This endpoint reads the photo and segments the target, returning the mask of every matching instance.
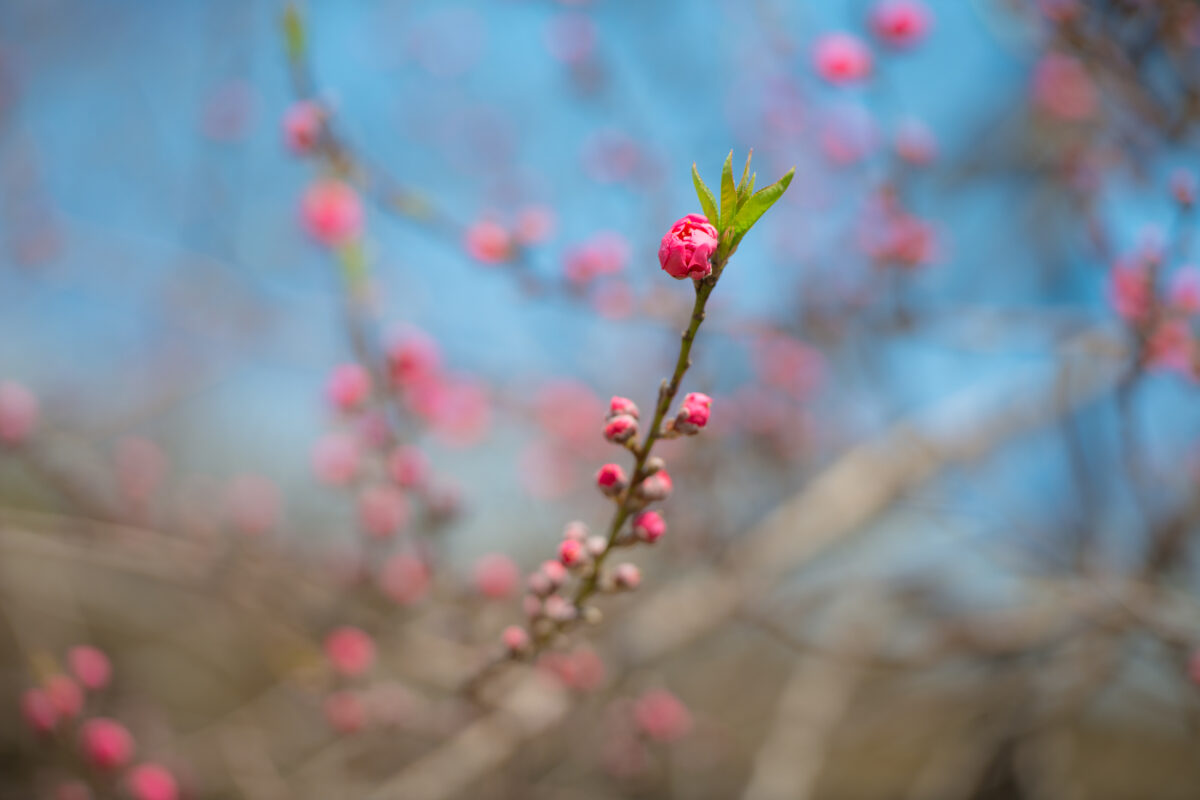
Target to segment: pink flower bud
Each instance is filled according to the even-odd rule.
[[[409,503],[403,492],[393,486],[380,484],[369,487],[361,492],[358,499],[358,514],[361,527],[370,536],[377,539],[388,539],[395,535],[397,531],[407,525],[410,514]]]
[[[894,148],[898,157],[909,164],[916,166],[924,166],[930,164],[937,156],[937,141],[931,130],[923,123],[917,119],[909,118],[902,121],[897,127],[894,140]]]
[[[620,414],[609,419],[604,428],[604,436],[609,442],[623,444],[638,434],[638,421],[630,415]]]
[[[421,486],[427,482],[431,470],[428,456],[418,447],[407,445],[396,448],[389,457],[388,462],[389,475],[396,484],[404,488],[413,488]]]
[[[619,415],[627,415],[636,420],[639,418],[639,413],[638,408],[632,400],[619,396],[613,396],[611,399],[608,417],[610,419]]]
[[[401,605],[412,605],[423,599],[427,595],[430,585],[430,574],[428,566],[421,560],[410,554],[401,553],[391,556],[384,565],[379,577],[380,590],[391,600]]]
[[[638,539],[652,545],[661,538],[666,530],[665,522],[660,514],[655,511],[644,511],[635,516],[632,525],[633,532]]]
[[[1200,313],[1200,268],[1192,266],[1184,266],[1177,269],[1172,277],[1169,289],[1169,297],[1172,307],[1186,314],[1192,315]]]
[[[648,737],[657,741],[667,743],[676,741],[690,732],[692,725],[691,715],[686,706],[667,690],[659,689],[645,692],[634,704],[634,718],[640,730]]]
[[[359,409],[367,400],[371,390],[371,380],[369,371],[359,363],[348,363],[337,366],[331,374],[327,383],[326,392],[330,404],[338,411],[345,413]]]
[[[0,445],[16,446],[25,442],[35,429],[39,418],[39,406],[36,396],[23,385],[10,381],[2,381],[0,385]]]
[[[509,260],[513,254],[513,243],[509,232],[501,225],[493,221],[482,220],[470,225],[465,234],[465,246],[468,253],[477,260],[486,264],[495,264]]]
[[[518,214],[514,231],[514,237],[521,245],[528,246],[542,243],[553,236],[556,224],[555,214],[552,209],[544,206],[529,206],[522,209]]]
[[[339,690],[332,693],[326,697],[323,706],[324,714],[329,725],[334,731],[344,734],[351,734],[359,732],[365,725],[367,718],[366,710],[358,693],[350,690]]]
[[[289,150],[299,156],[311,152],[319,140],[323,123],[324,113],[319,104],[311,101],[300,101],[293,104],[284,115],[283,122],[284,140]]]
[[[547,560],[541,566],[541,571],[549,581],[553,588],[557,588],[565,582],[568,576],[566,569],[559,561]]]
[[[82,710],[84,702],[83,691],[75,681],[65,675],[52,675],[45,681],[44,688],[47,695],[53,704],[60,719],[73,718],[79,715]]]
[[[589,530],[586,524],[577,520],[569,522],[564,528],[563,535],[563,539],[571,539],[579,541],[585,540],[589,534]]]
[[[718,247],[718,232],[703,215],[689,214],[675,223],[663,238],[659,250],[659,258],[662,269],[676,279],[691,278],[699,280],[708,277],[712,272],[711,259]]]
[[[326,638],[324,644],[325,653],[333,669],[338,673],[347,677],[354,677],[362,675],[370,669],[375,659],[375,645],[371,637],[360,629],[349,626],[343,626],[330,633]]]
[[[596,482],[602,493],[610,497],[618,495],[627,486],[627,480],[623,469],[617,464],[610,463],[602,466],[597,473]]]
[[[474,582],[479,593],[488,598],[501,599],[510,596],[516,588],[520,578],[520,572],[516,564],[507,556],[500,554],[490,554],[482,557],[476,563],[474,571]]]
[[[544,611],[547,617],[558,622],[566,622],[574,619],[576,615],[577,611],[574,605],[568,600],[560,595],[554,594],[546,598],[544,605]]]
[[[867,45],[855,36],[847,33],[838,32],[824,35],[818,39],[814,49],[814,63],[818,74],[825,80],[835,85],[844,85],[859,82],[868,77],[872,70],[872,57]]]
[[[588,556],[587,551],[583,543],[573,539],[565,539],[560,543],[559,550],[559,558],[562,564],[568,568],[579,566],[587,561]]]
[[[925,6],[915,0],[881,0],[872,11],[870,21],[872,30],[879,39],[889,45],[900,48],[909,47],[917,43],[925,36],[930,22],[929,13]]]
[[[587,554],[593,557],[597,557],[606,551],[608,547],[608,542],[604,536],[589,536],[584,543]]]
[[[363,232],[364,214],[360,199],[354,189],[342,181],[331,179],[325,179],[312,184],[305,193],[301,202],[301,217],[306,231],[320,244],[332,247],[342,246],[357,238]]]
[[[111,663],[107,656],[102,651],[95,647],[81,644],[70,649],[67,656],[67,661],[72,672],[82,685],[86,688],[93,691],[105,688],[111,680]]]
[[[114,770],[125,766],[133,756],[134,742],[128,730],[123,725],[109,718],[93,718],[83,723],[80,732],[80,741],[84,757],[93,766],[102,770]]]
[[[37,688],[27,690],[22,694],[20,704],[22,717],[30,728],[37,733],[46,733],[54,729],[58,720],[58,713],[55,705],[46,691]]]
[[[614,585],[620,588],[628,590],[635,590],[640,586],[641,580],[641,573],[639,568],[635,565],[631,563],[623,563],[618,565],[613,571],[612,576]]]
[[[407,387],[426,382],[436,377],[440,369],[441,356],[437,343],[430,336],[419,330],[403,327],[391,333],[385,346],[385,350],[389,366],[389,375],[392,382],[398,386]]]
[[[344,486],[352,482],[358,471],[360,464],[360,452],[358,443],[353,436],[338,433],[324,435],[314,446],[312,457],[312,468],[318,480],[330,486]]]
[[[177,782],[171,772],[164,767],[154,763],[145,763],[134,767],[127,776],[126,780],[130,793],[135,800],[177,800],[179,793]]]
[[[689,393],[684,399],[681,410],[677,419],[696,429],[705,427],[709,418],[712,401],[709,396],[701,393]]]
[[[527,651],[530,645],[530,638],[526,629],[520,626],[512,625],[505,628],[502,634],[502,641],[506,649],[513,655],[519,655]]]
[[[642,481],[638,488],[638,493],[645,501],[660,501],[666,499],[672,491],[673,483],[667,471],[663,469]]]

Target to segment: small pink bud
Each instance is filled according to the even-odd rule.
[[[610,401],[609,418],[615,417],[619,415],[627,415],[633,417],[636,421],[639,417],[639,413],[638,408],[635,403],[627,398],[617,396],[613,396]]]
[[[354,677],[362,675],[370,669],[375,659],[375,645],[371,637],[360,629],[349,626],[343,626],[330,633],[326,638],[324,644],[325,653],[331,665],[336,672],[347,677]]]
[[[513,256],[513,241],[509,233],[504,227],[493,221],[483,220],[475,223],[468,228],[465,235],[465,246],[468,253],[477,260],[486,264],[494,264],[506,261]]]
[[[633,532],[638,539],[652,545],[662,537],[666,530],[665,522],[660,514],[655,511],[645,511],[638,514],[634,519],[632,525]]]
[[[390,485],[381,484],[368,487],[361,492],[358,499],[358,514],[361,527],[370,536],[377,539],[387,539],[393,537],[399,530],[407,525],[410,514],[409,502],[400,490]]]
[[[585,546],[579,541],[572,539],[565,539],[560,543],[559,550],[559,558],[562,564],[568,568],[579,566],[587,561],[588,555]]]
[[[348,413],[361,407],[368,399],[371,389],[371,380],[369,371],[359,363],[348,363],[337,366],[330,375],[326,389],[326,394],[331,405],[338,411]]]
[[[523,599],[522,606],[525,615],[530,618],[535,618],[541,615],[542,611],[542,602],[539,596],[535,594],[526,595]],[[543,593],[547,593],[550,591],[548,587]]]
[[[105,688],[111,680],[111,663],[105,653],[95,647],[86,645],[80,645],[70,649],[67,658],[71,671],[83,686],[88,689],[94,691]]]
[[[621,563],[613,571],[613,576],[614,585],[620,588],[628,590],[635,590],[640,586],[641,580],[641,573],[639,568],[635,565],[631,563]]]
[[[814,61],[817,72],[823,79],[835,85],[844,85],[859,82],[868,77],[872,70],[872,55],[865,43],[855,36],[847,33],[838,32],[824,35],[817,41],[814,50]]]
[[[302,222],[309,235],[321,244],[332,247],[342,246],[357,238],[363,231],[364,213],[358,194],[347,184],[335,179],[325,179],[312,184],[305,193],[301,202]]]
[[[563,539],[571,539],[579,541],[585,540],[589,534],[589,530],[586,524],[577,520],[569,522],[564,528],[563,535]]]
[[[608,544],[606,537],[596,535],[588,537],[585,542],[586,551],[590,556],[595,557],[599,556],[607,550]]]
[[[346,690],[341,690],[330,693],[326,698],[323,705],[323,709],[327,722],[334,731],[344,734],[351,734],[359,732],[366,724],[367,714],[363,703],[357,692]]]
[[[39,418],[39,406],[36,396],[23,385],[10,381],[2,381],[0,385],[0,445],[16,446],[25,442],[35,429]]]
[[[430,572],[428,567],[421,559],[406,553],[398,553],[390,558],[385,563],[379,577],[380,590],[391,600],[401,605],[412,605],[423,599],[427,595],[430,585]]]
[[[303,155],[312,151],[320,138],[324,115],[322,108],[317,103],[310,101],[300,101],[293,104],[286,113],[283,120],[284,140],[290,151],[298,155]]]
[[[605,425],[603,433],[605,438],[611,442],[623,444],[638,434],[638,422],[634,417],[622,414],[611,418]]]
[[[513,655],[518,655],[526,652],[530,645],[530,638],[526,629],[520,626],[512,625],[505,628],[502,634],[502,641],[506,649]]]
[[[507,556],[500,554],[490,554],[482,557],[476,563],[474,571],[474,579],[477,590],[485,597],[493,599],[501,599],[510,596],[516,588],[520,578],[520,572],[516,564]]]
[[[560,622],[566,622],[575,618],[577,611],[574,605],[568,600],[561,595],[553,594],[546,598],[544,605],[544,609],[546,616],[553,620]]]
[[[154,763],[145,763],[137,766],[132,769],[126,779],[130,793],[135,800],[177,800],[179,793],[177,782],[171,772],[164,767]]]
[[[693,434],[706,426],[709,419],[712,401],[710,397],[701,393],[689,393],[684,399],[682,406],[675,419],[675,429],[686,434]]]
[[[556,222],[553,210],[544,206],[527,206],[518,212],[514,233],[514,237],[520,244],[528,246],[542,243],[553,235]]]
[[[420,448],[409,445],[396,447],[389,457],[388,462],[389,475],[396,484],[404,488],[413,488],[421,486],[427,482],[431,470],[428,457]]]
[[[390,333],[385,349],[388,362],[390,379],[397,386],[408,387],[430,381],[438,375],[441,365],[441,357],[439,347],[434,339],[420,330],[403,327]]]
[[[123,725],[109,718],[93,718],[83,723],[80,732],[80,742],[85,759],[96,768],[103,770],[114,770],[125,766],[133,755],[134,741],[128,730]]]
[[[692,725],[691,715],[686,706],[667,690],[659,689],[645,692],[634,704],[634,718],[641,731],[648,737],[657,741],[667,743],[676,741],[690,732]]]
[[[881,0],[872,11],[870,21],[872,30],[879,39],[889,45],[899,48],[909,47],[919,42],[926,34],[930,21],[929,13],[925,6],[915,0]]]
[[[352,482],[358,472],[361,460],[359,445],[353,436],[340,433],[331,433],[322,437],[315,445],[311,457],[313,470],[318,480],[325,484],[333,486],[345,486]]]
[[[22,716],[31,729],[38,733],[46,733],[54,729],[58,720],[58,713],[55,704],[45,690],[35,688],[27,690],[22,694],[20,704]]]
[[[84,702],[83,692],[78,683],[65,675],[53,675],[46,680],[44,686],[45,691],[56,710],[59,718],[75,718],[82,710]]]
[[[660,266],[675,279],[692,278],[698,280],[708,277],[712,272],[711,259],[718,247],[718,232],[703,215],[689,214],[675,223],[662,239],[659,251]]]
[[[554,588],[561,586],[566,580],[568,576],[566,569],[559,561],[546,560],[541,566],[541,571],[546,577]]]
[[[638,493],[642,499],[649,501],[660,501],[666,499],[672,491],[673,483],[667,471],[663,469],[648,477],[638,486]]]
[[[596,482],[602,493],[610,497],[620,494],[625,488],[628,483],[623,469],[617,464],[610,463],[602,466],[598,471],[596,477]]]

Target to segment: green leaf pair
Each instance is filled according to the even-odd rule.
[[[721,192],[719,209],[716,199],[700,177],[697,167],[693,164],[692,176],[698,199],[705,215],[720,233],[722,250],[726,254],[733,252],[744,235],[785,192],[794,176],[794,167],[776,182],[754,193],[756,173],[750,173],[750,164],[752,152],[748,154],[740,181],[734,185],[731,151],[724,164],[721,177]]]

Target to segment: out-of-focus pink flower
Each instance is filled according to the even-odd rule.
[[[83,709],[84,701],[83,692],[78,683],[65,675],[57,674],[47,678],[44,684],[44,689],[53,704],[60,719],[77,717]]]
[[[403,445],[396,448],[388,457],[388,473],[392,480],[399,486],[405,488],[414,488],[424,485],[428,480],[431,469],[428,456],[420,448],[410,445]]]
[[[584,241],[567,250],[564,257],[564,267],[567,280],[576,285],[583,285],[597,278],[623,272],[630,257],[630,247],[626,238],[618,233],[610,231],[601,231],[594,234]]]
[[[548,22],[545,33],[546,47],[553,58],[567,65],[577,65],[589,59],[594,53],[596,41],[596,26],[589,16],[579,13],[564,13],[555,16]]]
[[[447,444],[462,447],[475,445],[487,435],[491,420],[491,404],[485,385],[480,381],[464,375],[444,375],[441,380],[424,382],[416,385],[409,398],[412,409],[430,423],[435,433]]]
[[[251,475],[243,475],[235,478],[230,484],[226,500],[228,517],[233,526],[241,532],[252,535],[261,535],[271,532],[278,526],[281,512],[281,500],[279,490],[275,483],[263,476]]]
[[[594,691],[603,685],[606,675],[605,665],[593,649],[582,647],[571,653],[548,652],[538,659],[538,667],[558,679],[565,687],[583,692]]]
[[[1099,98],[1095,85],[1081,62],[1074,57],[1055,52],[1044,54],[1033,70],[1033,98],[1038,107],[1050,115],[1069,121],[1083,121],[1091,118],[1096,114]]]
[[[527,445],[519,455],[517,471],[522,488],[533,498],[548,499],[561,496],[568,491],[579,476],[576,461],[569,449],[556,442],[538,440]]]
[[[1153,368],[1178,372],[1187,376],[1196,376],[1196,342],[1190,326],[1186,320],[1178,319],[1168,319],[1159,324],[1151,334],[1146,344],[1148,364]]]
[[[301,218],[306,231],[319,243],[332,247],[345,245],[361,235],[364,223],[364,211],[359,196],[352,187],[341,181],[333,179],[323,179],[312,184],[303,195],[301,203]]]
[[[89,690],[96,691],[107,687],[111,679],[112,669],[110,660],[104,652],[95,647],[87,645],[80,645],[71,648],[68,652],[67,659],[71,671],[82,685]]]
[[[54,729],[58,720],[58,713],[55,705],[47,692],[42,689],[34,688],[25,691],[21,697],[20,707],[22,716],[28,726],[37,733],[46,733]]]
[[[523,207],[518,213],[513,234],[517,242],[524,246],[529,246],[543,243],[554,235],[556,224],[556,218],[553,210],[547,206],[537,205]]]
[[[862,40],[851,34],[843,32],[836,32],[823,35],[817,40],[814,50],[814,62],[818,75],[833,85],[845,85],[862,81],[868,77],[872,69],[872,58],[870,50]]]
[[[171,772],[163,766],[152,763],[144,763],[132,768],[126,779],[126,783],[134,800],[177,800],[179,793],[177,782]]]
[[[804,400],[820,385],[824,368],[824,360],[819,351],[796,339],[778,334],[770,334],[762,338],[756,345],[754,352],[754,361],[757,372],[763,383],[786,391],[797,400]]]
[[[630,780],[646,774],[650,766],[650,758],[646,747],[638,737],[629,733],[619,733],[606,738],[603,749],[602,762],[605,770],[614,777],[620,780]]]
[[[350,626],[342,626],[331,632],[323,642],[326,656],[334,670],[341,675],[348,677],[357,677],[367,672],[374,664],[376,650],[374,640],[363,630]]]
[[[924,38],[930,24],[929,10],[921,3],[916,0],[880,0],[872,10],[870,18],[871,29],[880,40],[891,46],[902,48],[914,45]]]
[[[349,484],[358,473],[361,457],[359,445],[353,436],[342,433],[329,433],[317,441],[312,454],[312,466],[315,474],[322,483],[334,486],[343,486]]]
[[[283,119],[283,131],[285,143],[291,152],[301,155],[311,152],[320,138],[324,120],[324,111],[318,103],[310,101],[300,101],[293,104],[286,112]]]
[[[560,542],[559,549],[559,559],[563,565],[569,568],[581,565],[589,558],[584,543],[574,539],[565,539]]]
[[[333,692],[326,697],[323,705],[323,709],[327,722],[334,731],[344,734],[352,734],[362,730],[366,723],[367,717],[366,709],[358,693],[350,690],[339,690]]]
[[[932,131],[922,122],[914,118],[907,118],[898,125],[895,133],[894,146],[896,154],[904,161],[915,166],[924,166],[930,164],[937,156],[937,141]]]
[[[530,646],[530,638],[528,633],[523,627],[512,625],[505,628],[501,637],[503,643],[505,647],[510,653],[517,654],[523,653]]]
[[[497,222],[490,220],[481,220],[474,223],[466,229],[464,242],[468,255],[485,264],[501,263],[510,259],[513,254],[513,239],[509,231]]]
[[[426,596],[431,582],[428,567],[419,559],[407,553],[399,553],[389,558],[380,572],[379,583],[381,591],[393,601],[401,605],[410,605],[418,602]]]
[[[24,386],[12,381],[2,381],[0,385],[0,445],[18,445],[26,441],[36,428],[39,416],[39,406],[36,396]]]
[[[617,587],[628,590],[635,590],[640,586],[641,580],[641,571],[635,564],[629,563],[621,563],[614,568],[612,575],[614,583]]]
[[[626,280],[610,280],[597,285],[592,293],[590,304],[597,314],[608,320],[621,320],[629,318],[636,309],[637,298],[633,289]]]
[[[479,593],[485,597],[493,599],[501,599],[509,597],[516,589],[520,581],[520,572],[516,564],[506,555],[495,553],[482,556],[476,563],[474,569],[474,583]]]
[[[597,438],[595,434],[595,421],[604,415],[604,402],[586,384],[570,379],[558,379],[547,382],[538,389],[534,399],[535,405],[534,413],[539,426],[548,434],[582,454],[597,452]]]
[[[418,702],[413,693],[401,683],[394,681],[385,681],[369,688],[365,694],[365,702],[371,720],[383,726],[399,726],[411,719]]]
[[[117,721],[107,718],[93,718],[83,723],[80,730],[80,741],[83,754],[88,763],[101,770],[114,770],[125,766],[132,757],[134,749],[134,741],[128,730]]]
[[[1169,300],[1172,307],[1186,314],[1191,315],[1200,313],[1200,268],[1191,265],[1178,268],[1172,277],[1169,289]]]
[[[664,689],[649,690],[637,699],[634,706],[634,718],[639,729],[648,737],[656,741],[667,743],[674,742],[687,735],[692,727],[692,717],[686,706],[671,693]]]
[[[1124,263],[1114,265],[1109,274],[1109,300],[1113,308],[1120,317],[1128,321],[1140,321],[1149,314],[1152,302],[1152,290],[1149,273],[1140,263]]]
[[[377,539],[385,539],[394,536],[398,530],[406,526],[409,520],[410,509],[407,497],[397,488],[387,484],[378,484],[367,487],[358,496],[358,516],[360,525],[365,532]]]
[[[819,139],[822,153],[833,165],[844,167],[860,163],[877,149],[880,138],[879,127],[873,115],[863,104],[847,104],[834,105],[820,122]]]
[[[663,238],[658,252],[661,268],[676,279],[691,278],[699,280],[708,277],[712,272],[711,258],[715,254],[718,244],[718,232],[703,215],[689,214],[675,223]]]
[[[596,482],[602,493],[611,496],[618,494],[626,487],[627,481],[624,471],[619,465],[612,463],[601,466],[596,475]]]
[[[141,505],[149,502],[160,486],[167,468],[167,459],[161,448],[153,442],[142,437],[125,437],[117,443],[115,458],[116,476],[122,497],[131,503]]]
[[[337,366],[330,375],[326,387],[326,395],[330,404],[339,412],[351,412],[361,407],[368,399],[371,389],[371,377],[369,371],[359,363],[348,363]]]
[[[389,335],[385,347],[389,368],[390,378],[394,384],[405,387],[431,380],[439,374],[441,363],[441,355],[436,341],[426,333],[410,326],[403,326],[392,331]]]
[[[652,544],[661,538],[666,530],[666,525],[661,515],[655,511],[643,511],[635,516],[632,523],[632,530],[637,538],[647,543]]]

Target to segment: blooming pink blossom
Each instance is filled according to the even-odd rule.
[[[509,260],[513,255],[514,249],[512,236],[501,224],[491,220],[480,220],[469,226],[465,233],[464,244],[469,255],[484,264],[495,264]]]
[[[364,211],[358,195],[352,187],[341,181],[333,179],[325,179],[312,184],[303,195],[301,203],[301,218],[307,232],[319,243],[331,247],[337,247],[347,244],[361,235],[364,223]]]
[[[300,101],[293,104],[286,112],[283,119],[283,130],[285,143],[291,152],[301,155],[311,152],[319,140],[323,124],[324,112],[320,105],[311,101]]]
[[[1089,119],[1095,115],[1099,101],[1095,85],[1081,62],[1075,58],[1061,53],[1049,52],[1043,56],[1034,68],[1033,79],[1033,97],[1036,104],[1046,113],[1067,121],[1081,121]]]
[[[23,385],[10,381],[2,381],[0,385],[0,445],[16,446],[27,440],[36,427],[39,416],[39,406],[36,396]]]
[[[55,704],[45,690],[36,688],[26,690],[21,697],[20,707],[22,716],[28,726],[38,733],[46,733],[54,729],[58,721],[58,712]]]
[[[330,403],[336,410],[344,413],[353,411],[361,407],[368,399],[371,389],[371,377],[367,369],[358,363],[348,363],[337,366],[329,377],[326,388],[326,394]]]
[[[648,737],[656,741],[667,743],[676,741],[689,733],[692,726],[692,717],[686,706],[671,693],[664,689],[656,689],[645,692],[634,704],[634,719],[640,730]]]
[[[117,721],[107,718],[93,718],[83,723],[80,730],[80,742],[85,759],[96,768],[103,770],[114,770],[125,766],[132,757],[134,749],[134,741],[128,730]]]
[[[59,718],[74,718],[82,711],[84,703],[83,691],[77,682],[64,675],[56,674],[47,678],[44,684],[44,689],[55,709]]]
[[[393,601],[401,605],[412,605],[423,599],[429,590],[430,582],[429,569],[424,562],[412,555],[405,553],[399,553],[387,559],[380,573],[379,583],[382,593]]]
[[[703,215],[689,214],[675,223],[663,238],[659,250],[659,258],[662,269],[676,279],[691,278],[699,280],[708,277],[712,272],[711,258],[715,254],[718,244],[718,232]]]
[[[426,333],[410,326],[402,326],[391,332],[385,345],[385,350],[389,366],[389,376],[395,385],[405,387],[431,380],[438,375],[441,365],[440,350],[435,340]]]
[[[339,690],[333,692],[326,697],[323,706],[324,715],[331,728],[338,733],[351,734],[358,732],[365,726],[367,719],[366,709],[358,692],[347,690]]]
[[[824,35],[818,39],[814,49],[814,64],[819,75],[825,80],[836,85],[844,85],[859,82],[868,77],[872,69],[872,58],[870,50],[862,40],[852,34],[841,32],[837,32]]]
[[[916,0],[880,0],[871,12],[870,23],[873,32],[880,40],[894,47],[909,47],[919,42],[926,35],[930,22],[928,9],[921,3]]]
[[[666,525],[661,515],[655,511],[643,511],[635,516],[632,523],[632,530],[637,538],[647,543],[652,544],[662,537],[666,530]]]
[[[520,572],[516,564],[508,557],[502,554],[494,553],[483,556],[476,562],[474,570],[474,583],[480,594],[490,599],[502,599],[511,595],[520,581]]]
[[[618,464],[611,463],[601,466],[596,475],[596,484],[604,494],[612,496],[620,493],[625,487],[627,482],[624,471]]]
[[[362,675],[372,667],[375,659],[375,645],[373,639],[361,629],[350,626],[342,626],[331,632],[324,641],[325,654],[335,672],[347,677],[354,677]]]
[[[378,539],[385,539],[393,536],[408,523],[410,515],[410,505],[404,493],[397,488],[387,484],[376,484],[366,488],[358,495],[358,513],[359,523],[363,530],[372,537]]]
[[[87,645],[80,645],[71,648],[68,652],[67,657],[68,664],[72,672],[81,684],[86,688],[93,691],[103,689],[110,683],[112,671],[111,663],[106,654],[98,648]]]
[[[143,763],[133,768],[125,779],[134,800],[177,800],[179,793],[177,782],[171,772],[161,765],[150,763]]]

